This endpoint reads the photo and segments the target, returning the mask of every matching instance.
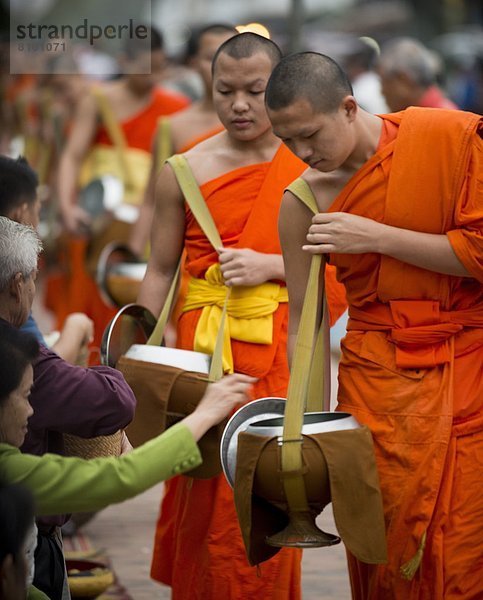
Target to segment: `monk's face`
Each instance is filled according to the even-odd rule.
[[[337,110],[327,113],[317,112],[307,99],[300,99],[286,107],[275,111],[268,109],[268,113],[273,129],[274,134],[278,137],[288,146],[290,150],[311,167],[322,172],[331,172],[343,166],[348,160],[355,149],[355,134],[353,125],[357,108],[357,104],[352,96],[348,96],[341,104]]]
[[[266,86],[272,70],[272,64],[270,58],[264,53],[258,53],[248,58],[236,59],[223,53],[218,57],[215,67],[213,82],[213,99],[215,108],[221,122],[231,136],[240,141],[253,141],[269,131],[271,126],[265,109],[264,98]]]

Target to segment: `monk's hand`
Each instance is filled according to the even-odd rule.
[[[301,248],[312,254],[341,253],[358,254],[378,251],[379,238],[385,226],[371,219],[343,212],[336,212],[332,213],[320,213],[314,216],[307,235],[308,243]]]
[[[226,249],[218,249],[220,266],[223,277],[227,286],[256,286],[272,279],[282,278],[278,272],[283,269],[282,257],[278,255],[261,253],[247,248],[240,249],[236,248]]]
[[[68,207],[63,209],[61,214],[63,222],[67,232],[75,235],[84,234],[90,230],[92,219],[88,213],[76,204],[73,204]]]

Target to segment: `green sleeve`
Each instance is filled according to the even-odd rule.
[[[202,462],[199,450],[189,429],[182,424],[177,424],[160,435],[129,453],[120,457],[109,457],[86,460],[50,454],[39,456],[23,454],[17,449],[5,444],[0,444],[0,478],[11,483],[20,483],[29,488],[35,496],[37,514],[44,515],[98,510],[110,504],[124,501],[175,475],[194,468]]]
[[[27,596],[27,600],[49,600],[49,597],[41,591],[34,587],[35,586],[30,586]]]

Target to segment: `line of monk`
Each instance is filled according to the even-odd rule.
[[[121,237],[138,256],[148,256],[147,270],[137,301],[159,316],[180,260],[184,259],[185,282],[171,322],[177,330],[171,341],[179,348],[212,354],[226,290],[231,287],[223,362],[226,370],[256,377],[251,399],[271,396],[286,397],[290,365],[312,254],[324,254],[330,326],[349,308],[348,332],[341,344],[337,409],[351,414],[372,430],[384,504],[389,559],[387,565],[366,565],[347,553],[353,599],[422,600],[481,597],[483,510],[481,440],[483,428],[483,299],[482,118],[457,110],[411,108],[388,115],[373,115],[358,107],[348,77],[331,58],[311,51],[283,57],[277,45],[267,38],[222,24],[203,27],[194,38],[192,52],[205,91],[197,103],[158,87],[165,60],[161,37],[153,30],[150,56],[143,47],[130,47],[127,57],[135,66],[151,60],[152,75],[125,75],[116,81],[94,86],[79,102],[59,165],[58,184],[61,215],[70,239],[67,246],[70,275],[59,282],[63,290],[56,312],[61,322],[70,311],[84,311],[94,320],[97,346],[105,326],[116,310],[105,305],[87,268],[89,217],[77,202],[80,189],[117,145],[105,115],[106,109],[121,133],[129,166],[135,173],[134,192],[129,201],[140,209],[139,218]],[[151,578],[171,587],[173,600],[214,598],[276,600],[298,600],[301,596],[301,549],[286,548],[256,567],[248,565],[231,491],[223,475],[207,480],[179,476],[167,481],[156,528]],[[213,248],[187,205],[173,165],[163,162],[172,154],[182,154],[223,240],[221,248]],[[315,200],[319,212],[313,216],[290,185],[296,179]]]

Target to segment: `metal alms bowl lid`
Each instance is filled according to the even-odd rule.
[[[133,344],[125,354],[126,357],[141,361],[171,366],[183,369],[187,371],[201,373],[208,375],[211,364],[211,355],[199,352],[180,349],[167,347],[141,344]]]
[[[103,300],[109,305],[114,306],[118,305],[117,299],[112,296],[109,286],[109,277],[112,275],[122,276],[130,278],[135,282],[139,282],[143,280],[147,265],[145,262],[141,262],[137,256],[131,251],[127,245],[114,241],[106,245],[100,254],[96,268],[96,281]]]
[[[332,432],[337,431],[357,429],[361,426],[355,418],[349,413],[323,411],[318,412],[305,413],[303,421],[302,434],[308,434]],[[279,437],[283,435],[283,417],[276,417],[274,418],[260,419],[250,423],[246,429],[249,433],[267,436],[275,436]]]
[[[129,304],[119,310],[104,330],[101,343],[101,361],[103,365],[115,367],[120,356],[126,353],[133,344],[145,344],[156,326],[156,319],[148,309],[143,306],[135,304]]]
[[[285,398],[271,397],[266,397],[250,402],[242,407],[231,417],[226,426],[222,435],[220,447],[221,462],[224,474],[231,487],[234,487],[238,439],[238,434],[246,430],[250,424],[256,421],[283,416],[285,408],[286,402]]]

